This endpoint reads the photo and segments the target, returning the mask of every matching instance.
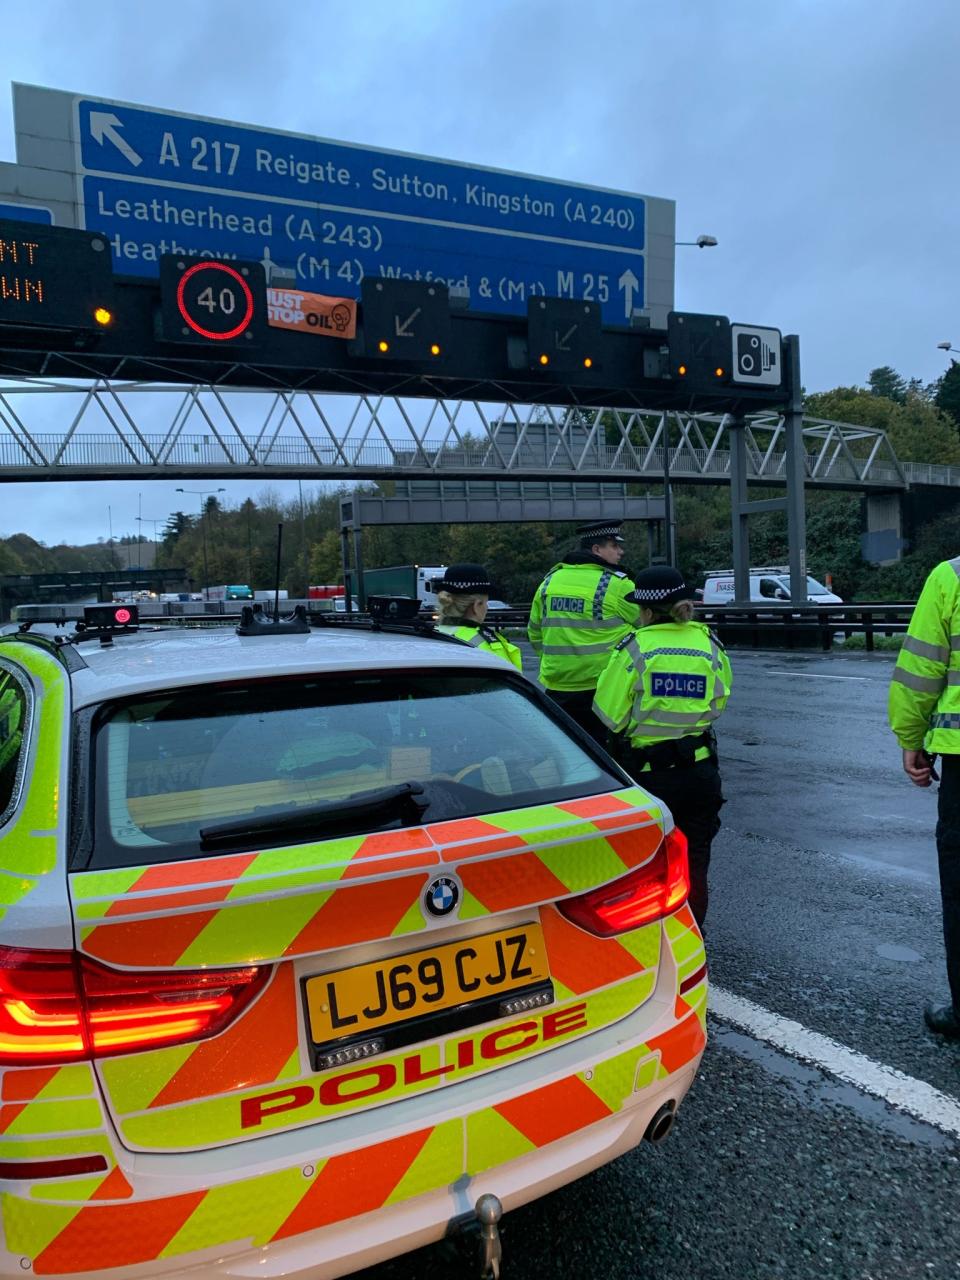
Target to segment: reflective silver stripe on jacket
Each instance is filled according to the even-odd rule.
[[[953,730],[960,729],[960,714],[956,713],[940,713],[935,715],[931,719],[931,728],[938,729],[946,729]]]
[[[915,691],[923,693],[938,694],[942,692],[946,682],[943,678],[932,678],[922,677],[906,671],[897,666],[891,679]]]
[[[604,619],[582,618],[550,617],[543,619],[541,624],[543,628],[555,628],[562,627],[566,628],[599,630],[623,628],[628,625],[624,620],[618,617]]]
[[[592,610],[592,615],[595,620],[599,620],[603,618],[603,604],[606,592],[612,577],[612,571],[604,571],[601,576],[597,585],[593,601]]]
[[[609,642],[600,643],[581,645],[554,645],[543,643],[540,651],[544,655],[575,656],[608,653],[612,650]]]
[[[643,722],[647,724],[695,726],[704,720],[709,718],[709,713],[696,711],[690,712],[675,712],[657,709],[651,713],[652,719]]]
[[[951,651],[955,651],[960,650],[960,635],[951,635],[950,640],[950,647]]]
[[[946,647],[932,644],[908,635],[904,638],[902,649],[924,659],[946,663],[949,658],[949,651]],[[960,648],[960,636],[951,637],[951,648]],[[954,641],[958,643],[954,646]]]
[[[612,719],[598,706],[595,700],[592,707],[594,715],[610,730],[616,732],[617,728],[616,722]]]
[[[710,632],[711,657],[714,676],[713,693],[710,705],[711,719],[719,718],[722,708],[720,704],[726,693],[722,680],[723,665],[719,645],[715,637]]]

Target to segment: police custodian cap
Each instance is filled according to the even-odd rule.
[[[608,519],[588,523],[578,527],[576,531],[581,538],[582,545],[588,546],[611,539],[623,545],[624,541],[622,534],[622,522]]]
[[[471,593],[490,594],[492,586],[488,573],[482,565],[471,563],[461,563],[447,567],[442,579],[435,583],[435,589],[444,590],[448,592],[466,594]]]
[[[686,584],[678,570],[668,566],[654,566],[641,571],[635,578],[635,590],[624,597],[631,603],[648,606],[655,604],[668,604],[683,600],[691,599],[693,593]]]

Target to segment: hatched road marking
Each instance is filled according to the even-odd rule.
[[[960,1137],[960,1101],[923,1082],[860,1054],[829,1038],[721,988],[710,986],[708,1008],[716,1016],[747,1031],[756,1038],[823,1069],[900,1110],[942,1131]]]

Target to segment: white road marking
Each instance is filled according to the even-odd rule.
[[[947,1133],[960,1136],[960,1101],[926,1083],[862,1055],[827,1037],[716,986],[711,986],[709,992],[709,1010],[725,1021],[742,1028],[758,1039],[775,1046],[798,1058],[821,1067],[826,1071],[904,1112]]]
[[[869,677],[846,676],[846,675],[841,676],[824,674],[786,671],[775,669],[769,669],[767,674],[777,674],[794,677],[805,678],[815,678],[835,680],[854,681],[869,682]]]

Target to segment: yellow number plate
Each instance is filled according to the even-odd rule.
[[[351,1036],[541,982],[549,977],[545,945],[540,924],[527,924],[511,929],[352,968],[312,976],[305,984],[310,1031],[314,1044],[323,1044],[341,1037]]]

